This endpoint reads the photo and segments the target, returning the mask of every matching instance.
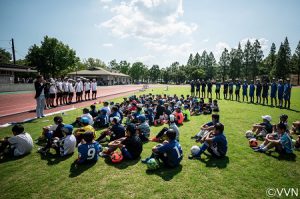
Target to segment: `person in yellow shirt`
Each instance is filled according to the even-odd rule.
[[[94,140],[96,137],[96,133],[94,128],[90,125],[89,124],[89,119],[87,117],[83,117],[80,119],[80,123],[82,127],[81,127],[74,131],[74,134],[76,138],[77,142],[77,144],[80,143],[83,138],[83,136],[81,136],[87,132],[92,132],[93,134]]]

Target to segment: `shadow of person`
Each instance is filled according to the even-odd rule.
[[[122,162],[118,163],[113,163],[109,157],[108,157],[106,158],[105,159],[105,163],[111,166],[113,166],[118,169],[126,169],[127,167],[132,166],[136,164],[140,161],[141,157],[138,158],[133,160],[123,160]]]
[[[5,155],[0,157],[0,164],[7,162],[14,161],[16,161],[24,158],[30,154],[31,153],[20,156],[16,157],[11,155]]]
[[[226,168],[229,163],[229,158],[230,157],[226,156],[222,158],[216,158],[210,155],[211,154],[204,154],[208,157],[205,159],[198,159],[202,162],[206,164],[206,167],[216,167],[220,169],[222,169]]]
[[[97,163],[95,162],[93,162],[82,164],[79,165],[74,162],[71,164],[69,177],[72,178],[76,177],[83,173],[84,172],[89,169]]]
[[[294,161],[292,162],[296,161],[296,154],[292,153],[293,154],[281,154],[274,151],[270,151],[265,154],[268,156],[274,158],[280,161],[282,160],[287,161]]]
[[[66,160],[74,155],[72,154],[74,153],[61,157],[61,156],[57,154],[47,153],[46,155],[40,154],[42,160],[46,160],[48,161],[47,164],[48,165],[50,166],[55,165],[61,162],[62,161]]]
[[[174,168],[162,167],[156,170],[146,170],[146,173],[149,175],[156,175],[160,176],[163,180],[168,181],[172,180],[174,176],[181,172],[182,170],[182,165],[178,165],[180,166]]]

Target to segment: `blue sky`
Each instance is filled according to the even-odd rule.
[[[0,22],[1,26],[0,37],[0,48],[10,48],[9,39],[14,38],[18,58],[25,56],[29,47],[34,44],[39,44],[45,35],[55,37],[76,50],[78,56],[82,59],[90,57],[98,58],[107,63],[113,59],[119,60],[141,61],[148,65],[157,64],[164,68],[175,61],[185,64],[190,53],[201,52],[205,50],[213,52],[218,60],[223,48],[235,48],[240,40],[243,45],[248,39],[252,41],[257,38],[261,43],[266,56],[273,41],[278,47],[287,35],[293,52],[300,39],[300,1],[296,0],[204,0],[129,0],[125,1],[113,0],[63,0],[28,0],[24,1],[18,0],[0,0]]]

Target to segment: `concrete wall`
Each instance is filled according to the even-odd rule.
[[[6,92],[23,91],[34,91],[34,84],[0,84],[0,92]]]

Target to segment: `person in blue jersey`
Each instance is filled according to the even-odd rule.
[[[228,83],[226,79],[223,83],[223,91],[224,99],[227,99],[228,91]]]
[[[179,166],[180,163],[183,157],[183,152],[180,144],[176,139],[176,132],[172,129],[170,129],[166,131],[167,141],[152,148],[152,152],[151,156],[147,158],[142,160],[142,163],[147,163],[149,159],[154,158],[160,162],[166,167],[173,168]]]
[[[109,118],[107,114],[107,110],[106,109],[102,109],[98,112],[100,112],[99,115],[94,118],[94,128],[100,128],[109,127]]]
[[[190,84],[191,86],[191,96],[195,96],[195,83],[193,79]]]
[[[206,89],[205,91],[206,87],[206,83],[205,80],[202,80],[201,85],[201,97],[204,98],[205,98],[206,94]]]
[[[283,97],[284,89],[283,80],[281,79],[279,79],[278,88],[277,86],[278,91],[278,95],[279,107],[282,108],[283,104]]]
[[[216,95],[216,99],[220,99],[220,94],[221,84],[219,80],[217,80],[216,83],[216,87],[215,91]]]
[[[232,80],[230,80],[228,87],[229,85],[229,99],[232,100],[233,100],[233,88],[234,84]]]
[[[97,162],[97,161],[99,157],[99,153],[102,149],[102,146],[96,141],[94,141],[94,136],[92,132],[86,132],[83,136],[83,138],[81,142],[78,146],[78,158],[75,162],[76,164],[91,163]]]
[[[106,136],[110,136],[110,141],[113,141],[120,138],[125,136],[125,129],[123,125],[121,124],[120,123],[120,119],[119,117],[115,117],[111,119],[111,126],[104,130],[97,140],[99,142],[105,142],[106,140]]]
[[[254,103],[254,98],[255,86],[253,81],[252,79],[249,87],[249,92],[250,102],[253,103]]]
[[[286,108],[290,109],[290,102],[291,92],[292,86],[290,82],[290,80],[291,79],[287,78],[286,83],[284,85],[284,90],[283,94],[284,100],[284,108]]]
[[[261,101],[261,96],[262,86],[259,79],[257,79],[256,82],[256,103],[259,103],[260,105]]]
[[[273,101],[275,102],[275,106],[277,106],[277,96],[276,98],[277,90],[277,86],[276,79],[274,78],[272,79],[271,90],[270,96],[271,98],[271,105],[273,108],[274,104]]]
[[[227,140],[225,135],[224,134],[224,126],[222,123],[218,123],[214,125],[214,130],[207,134],[204,139],[203,142],[203,144],[199,147],[200,149],[198,153],[199,154],[193,154],[189,155],[189,159],[200,158],[203,153],[207,150],[214,158],[222,158],[226,156],[227,150]]]
[[[207,84],[207,98],[212,98],[212,83],[210,79]]]
[[[262,86],[262,93],[263,105],[265,105],[265,101],[268,106],[268,99],[269,85],[267,81],[265,79],[264,82]]]
[[[280,155],[291,154],[293,153],[293,145],[292,140],[287,131],[286,125],[283,123],[279,123],[277,126],[278,135],[278,139],[270,139],[266,138],[263,144],[259,146],[260,147],[254,149],[254,151],[259,152],[266,152],[271,149],[275,147],[275,151],[279,153]]]
[[[240,92],[241,84],[239,80],[240,79],[237,79],[235,85],[235,89],[236,101],[240,101]]]
[[[247,80],[244,80],[244,82],[242,86],[243,100],[244,103],[245,98],[245,96],[248,103],[248,93],[247,95],[248,91],[247,93],[248,89],[248,85]]]
[[[200,89],[201,83],[199,79],[196,81],[196,96],[199,97],[200,97]]]

